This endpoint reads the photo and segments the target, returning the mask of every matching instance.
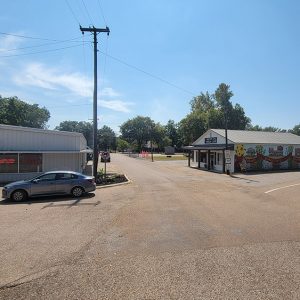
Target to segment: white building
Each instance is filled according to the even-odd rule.
[[[86,156],[88,152],[93,152],[87,146],[86,138],[81,133],[47,130],[23,127],[0,124],[0,182],[7,182],[31,178],[43,172],[57,170],[68,170],[82,172],[86,165]]]
[[[300,137],[291,133],[255,131],[235,130],[227,130],[227,137],[228,144],[226,152],[225,129],[210,129],[189,146],[183,148],[190,151],[189,166],[220,172],[225,172],[228,170],[232,173],[239,171],[264,170],[290,169],[300,169]]]

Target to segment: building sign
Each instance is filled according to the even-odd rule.
[[[211,137],[209,138],[205,138],[205,144],[208,144],[217,143],[217,137]]]
[[[226,165],[231,164],[231,151],[230,150],[226,150],[224,151],[225,157],[225,163]]]
[[[0,159],[0,164],[15,164],[16,162],[16,160],[12,158],[2,158],[4,159]]]

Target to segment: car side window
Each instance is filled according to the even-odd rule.
[[[70,177],[71,174],[67,173],[58,173],[56,177],[56,180],[67,180],[71,179],[71,175]]]
[[[77,176],[73,174],[69,173],[58,173],[56,177],[56,180],[69,180],[77,178]]]
[[[52,173],[54,174],[47,174],[43,175],[36,179],[40,182],[51,181],[55,180],[56,174]]]

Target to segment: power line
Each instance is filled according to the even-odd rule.
[[[106,41],[105,54],[104,64],[103,71],[103,76],[104,78],[106,73],[107,59],[108,45],[108,40],[109,36],[107,35]]]
[[[75,45],[66,47],[59,48],[48,50],[33,52],[25,53],[21,54],[5,55],[0,56],[0,58],[6,58],[11,57],[24,56],[36,54],[51,52],[58,51],[71,48],[77,47],[83,45],[81,44],[77,44],[79,45]]]
[[[171,86],[186,93],[195,96],[193,95],[197,94],[190,91],[180,87],[178,85],[174,84],[169,81],[162,78],[156,75],[155,75],[143,70],[140,68],[130,64],[120,59],[106,53],[100,50],[97,50],[101,53],[114,60],[119,62],[120,63],[147,75],[153,78]]]
[[[43,38],[37,37],[27,36],[14,34],[2,32],[0,32],[0,34],[4,35],[17,37],[29,39],[42,40],[50,41],[54,42],[65,41],[63,40],[51,39],[47,38]]]
[[[28,49],[32,48],[36,48],[46,46],[53,45],[61,43],[73,42],[77,42],[79,38],[80,40],[81,38],[82,37],[78,37],[76,38],[75,38],[63,41],[60,41],[48,43],[32,46],[20,47],[21,48],[4,49],[5,50],[1,49],[0,50],[2,52],[6,52],[20,50]]]
[[[100,0],[97,1],[97,2],[100,9],[101,14],[104,22],[107,27],[107,25],[106,19],[103,12],[102,6],[100,2]]]
[[[79,19],[77,18],[71,6],[68,1],[69,0],[65,0],[66,3],[74,18],[79,25],[80,25]]]
[[[91,17],[91,15],[90,15],[85,3],[84,0],[81,0],[82,2],[88,17],[90,20],[92,25],[93,23],[94,25],[93,19]]]

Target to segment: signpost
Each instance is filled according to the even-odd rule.
[[[231,154],[230,152],[232,151],[228,150],[225,150],[225,158],[226,170],[227,172],[225,173],[229,174],[229,168],[230,170],[229,166],[231,163]]]

